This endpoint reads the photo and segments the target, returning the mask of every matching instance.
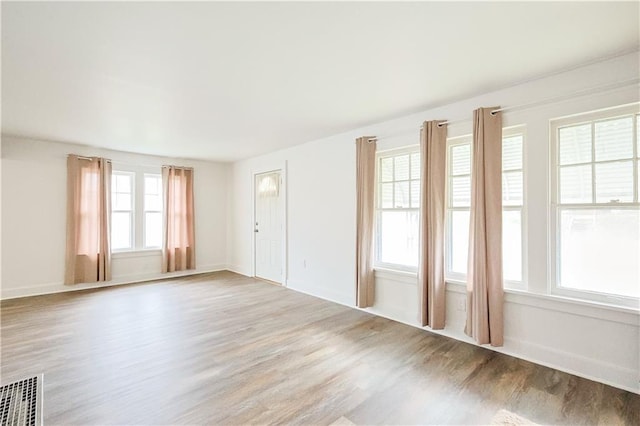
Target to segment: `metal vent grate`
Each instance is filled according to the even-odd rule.
[[[42,375],[32,377],[9,384],[3,385],[0,391],[0,417],[2,426],[38,426],[42,425]]]

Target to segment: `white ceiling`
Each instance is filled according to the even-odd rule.
[[[2,133],[99,146],[118,150],[179,157],[221,160],[236,160],[294,145],[498,88],[539,75],[639,47],[639,3],[268,3],[2,3]]]

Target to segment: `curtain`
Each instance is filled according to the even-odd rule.
[[[109,160],[97,157],[87,158],[74,155],[69,155],[67,159],[67,230],[65,276],[65,284],[88,283],[102,281],[107,281],[111,280],[110,223],[111,209],[110,205],[112,168]]]
[[[500,113],[490,112],[500,107],[491,108],[480,108],[474,111],[472,161],[469,249],[467,283],[467,317],[465,333],[473,338],[480,344],[489,343],[493,346],[503,346],[503,290],[502,267],[502,187],[501,183],[502,161],[502,118]]]
[[[162,272],[170,272],[191,269],[195,269],[195,244],[194,221],[193,174],[193,169],[173,166],[163,166],[162,172],[164,203],[164,213],[163,218],[164,224]]]
[[[356,214],[356,274],[357,306],[363,308],[373,306],[374,302],[374,294],[373,247],[375,179],[375,165],[376,143],[374,137],[361,137],[356,139],[356,167],[357,171],[356,188],[357,199]]]
[[[420,222],[420,254],[418,270],[419,310],[419,320],[423,326],[427,325],[434,329],[443,329],[445,325],[445,285],[444,268],[445,264],[444,249],[445,214],[446,154],[446,147],[447,129],[446,125],[438,126],[439,121],[428,121],[423,124],[420,143],[421,163]]]

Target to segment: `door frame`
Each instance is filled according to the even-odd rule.
[[[252,220],[250,224],[251,240],[251,257],[252,261],[251,268],[251,276],[256,278],[256,233],[254,232],[256,219],[256,179],[257,175],[273,172],[279,172],[282,180],[280,187],[280,199],[282,219],[282,254],[281,252],[282,266],[281,285],[286,288],[288,279],[288,242],[287,238],[288,232],[287,207],[288,206],[287,195],[287,162],[286,160],[278,164],[274,164],[273,167],[256,168],[251,170],[252,191],[251,192]]]

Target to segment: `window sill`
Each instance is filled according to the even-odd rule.
[[[387,279],[406,284],[415,285],[417,284],[417,272],[413,272],[397,270],[386,268],[379,267],[375,267],[374,272],[375,276],[379,278]]]
[[[521,289],[505,289],[505,303],[524,305],[540,309],[546,309],[571,314],[632,325],[636,327],[640,326],[640,309],[615,305],[551,294],[534,293]],[[391,280],[398,283],[405,284],[417,285],[417,274],[408,272],[381,268],[374,268],[376,277]],[[446,284],[447,292],[466,294],[466,282],[458,280],[447,279]]]
[[[115,259],[126,258],[149,257],[161,256],[162,250],[160,249],[141,249],[139,250],[132,250],[124,251],[112,252],[112,258]]]

